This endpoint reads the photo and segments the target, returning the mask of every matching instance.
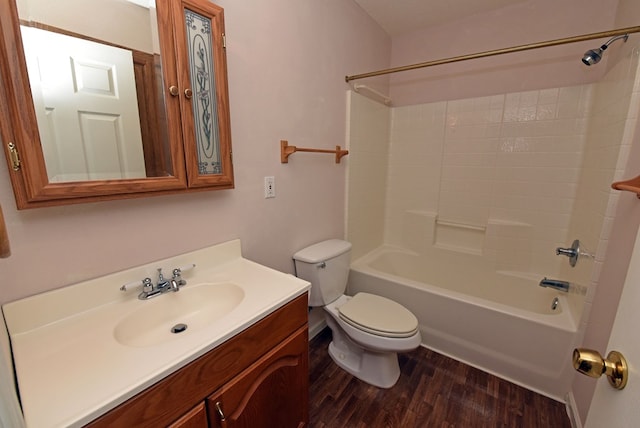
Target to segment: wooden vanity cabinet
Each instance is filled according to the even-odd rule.
[[[305,293],[212,350],[87,425],[89,427],[171,427],[175,428],[216,427],[302,427],[308,425],[308,348],[307,297]]]

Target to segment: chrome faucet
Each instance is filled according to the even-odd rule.
[[[163,289],[167,287],[170,287],[170,282],[164,278],[163,274],[162,273],[162,268],[158,268],[157,270],[158,272],[158,276],[157,283],[155,288],[158,289]]]
[[[539,285],[543,287],[547,287],[555,289],[560,291],[567,292],[569,291],[570,283],[566,281],[557,280],[551,279],[544,277],[544,279],[540,281]]]
[[[194,265],[188,265],[187,267],[179,268],[174,269],[172,272],[172,279],[170,282],[170,286],[172,287],[173,291],[179,291],[179,287],[186,285],[186,280],[182,279],[181,275],[183,270],[188,269],[189,269],[196,266]]]
[[[158,268],[158,277],[157,282],[154,286],[152,279],[148,277],[142,280],[142,290],[138,297],[141,300],[147,300],[158,295],[170,292],[178,292],[182,286],[186,285],[187,282],[181,276],[182,272],[195,267],[195,263],[179,268],[172,269],[172,278],[169,280],[164,277],[162,273],[162,268]],[[119,287],[121,291],[127,291],[127,288],[131,286],[139,285],[141,281],[136,281]]]

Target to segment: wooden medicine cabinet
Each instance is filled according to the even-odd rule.
[[[223,9],[206,0],[159,1],[145,0],[62,0],[51,6],[50,0],[8,0],[0,3],[0,97],[6,101],[0,104],[0,133],[18,209],[193,191],[234,188],[226,64]]]

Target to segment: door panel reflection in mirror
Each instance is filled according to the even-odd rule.
[[[131,51],[34,28],[22,26],[22,33],[28,72],[49,181],[53,182],[138,178],[146,176],[136,90],[133,60]]]
[[[19,16],[30,25],[35,25],[82,39],[98,41],[105,46],[119,47],[130,51],[133,57],[137,103],[142,147],[146,174],[142,175],[127,171],[119,176],[116,172],[112,177],[107,175],[103,178],[160,177],[173,175],[171,162],[167,128],[167,116],[164,106],[159,34],[157,14],[154,0],[123,1],[103,0],[58,0],[52,9],[50,0],[18,0]],[[97,173],[88,180],[103,179],[101,174]],[[127,150],[136,150],[130,142],[126,141]],[[104,171],[105,167],[99,165],[97,171]],[[48,171],[49,177],[55,176]]]

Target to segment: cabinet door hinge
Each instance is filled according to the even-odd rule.
[[[222,42],[223,48],[227,49],[225,48],[227,47],[226,45],[226,34],[224,33],[222,33]]]
[[[13,142],[9,142],[7,145],[9,150],[10,160],[11,160],[12,168],[15,171],[19,171],[21,166],[21,163],[19,155],[17,148]]]

